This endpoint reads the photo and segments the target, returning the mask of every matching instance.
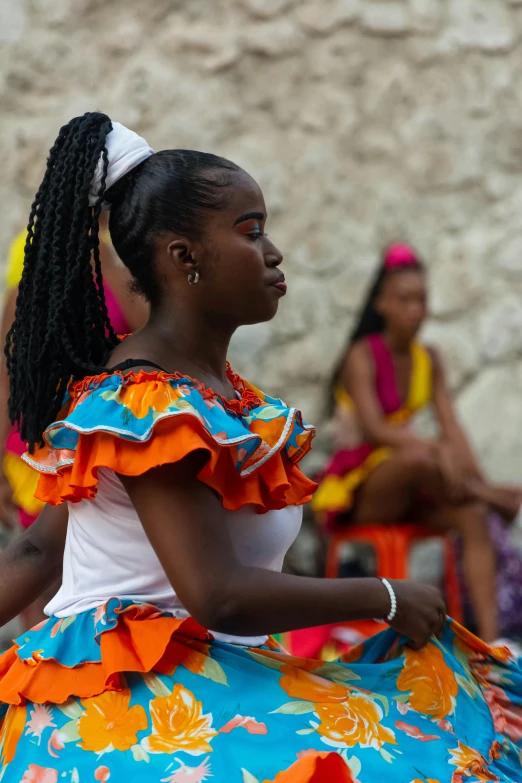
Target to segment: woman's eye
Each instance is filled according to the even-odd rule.
[[[263,232],[258,231],[256,232],[252,232],[248,234],[253,240],[258,240],[264,236]]]

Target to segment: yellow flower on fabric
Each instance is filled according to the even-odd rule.
[[[406,648],[404,667],[397,680],[397,688],[401,691],[409,691],[409,706],[418,713],[428,716],[436,720],[441,720],[454,711],[454,699],[458,692],[458,685],[453,672],[444,660],[441,650],[434,643],[429,643],[421,650],[417,651]]]
[[[126,751],[138,742],[137,732],[147,729],[148,721],[145,711],[141,705],[135,705],[129,709],[131,692],[128,688],[120,692],[108,691],[96,697],[92,697],[81,702],[85,710],[78,722],[78,730],[81,741],[78,745],[85,750],[100,753],[113,750]]]
[[[498,780],[497,776],[487,770],[488,764],[485,758],[477,751],[468,747],[458,740],[458,748],[448,750],[453,756],[449,759],[449,763],[457,767],[457,771],[468,777],[472,776],[478,781],[494,781]]]
[[[197,700],[192,692],[177,683],[170,696],[158,696],[150,702],[150,712],[152,724],[152,734],[143,740],[142,745],[149,753],[172,753],[183,751],[193,755],[212,752],[209,742],[218,734],[212,727],[212,714],[203,715],[202,703]]]
[[[315,711],[320,721],[317,730],[326,744],[336,747],[353,747],[357,746],[379,749],[386,743],[397,744],[393,731],[381,725],[383,714],[381,708],[370,699],[362,695],[352,695],[347,701],[340,703],[317,704]]]

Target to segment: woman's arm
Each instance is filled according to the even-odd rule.
[[[443,440],[457,449],[467,465],[469,473],[478,477],[482,476],[481,470],[468,438],[459,422],[447,384],[442,359],[436,349],[430,348],[433,367],[433,403],[438,420]]]
[[[0,555],[0,626],[6,624],[37,599],[62,574],[63,556],[67,529],[68,513],[67,504],[54,507],[46,505],[33,525],[7,547]]]
[[[390,600],[386,589],[378,579],[319,579],[295,576],[243,565],[238,559],[227,527],[226,514],[216,494],[196,478],[204,464],[204,453],[196,452],[179,463],[162,466],[137,477],[120,477],[131,498],[151,543],[176,593],[190,614],[202,625],[215,631],[243,636],[269,634],[318,625],[362,618],[383,617],[390,611]],[[445,618],[444,606],[438,591],[427,586],[394,581],[399,607],[393,626],[420,645],[426,642],[430,634],[440,632]]]
[[[353,346],[348,353],[343,371],[342,379],[344,387],[353,400],[359,419],[366,437],[379,446],[389,446],[395,448],[410,446],[431,450],[435,457],[438,447],[438,443],[417,436],[406,428],[390,425],[386,420],[375,391],[375,375],[373,359],[367,345],[362,342]]]

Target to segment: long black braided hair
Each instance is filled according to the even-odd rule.
[[[44,430],[57,416],[70,380],[101,372],[118,340],[110,323],[105,299],[99,249],[99,219],[103,201],[111,203],[109,230],[116,251],[133,275],[136,287],[153,305],[160,300],[161,291],[154,267],[155,240],[164,233],[172,232],[195,238],[202,236],[205,211],[226,209],[229,197],[227,189],[239,167],[229,161],[210,154],[183,150],[167,150],[151,156],[106,191],[105,186],[108,165],[106,138],[113,128],[107,115],[95,111],[74,119],[62,127],[49,155],[45,174],[32,206],[27,229],[24,266],[17,299],[15,320],[7,336],[5,350],[10,387],[9,416],[32,452],[41,443]],[[89,207],[89,191],[100,157],[104,164],[96,206]]]
[[[367,296],[354,326],[350,332],[347,342],[333,371],[329,382],[326,412],[328,416],[332,416],[335,406],[335,393],[340,381],[347,353],[352,345],[368,336],[368,335],[382,333],[385,328],[385,321],[382,315],[377,312],[375,304],[381,292],[384,281],[391,275],[414,269],[423,271],[424,267],[417,255],[409,247],[402,246],[391,246],[385,250],[378,268],[370,284]],[[403,253],[406,262],[389,266],[389,259],[393,257],[395,250]],[[409,249],[411,255],[407,254]]]

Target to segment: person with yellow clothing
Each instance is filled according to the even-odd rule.
[[[24,529],[30,526],[43,508],[43,503],[34,496],[39,475],[20,458],[27,449],[18,432],[9,422],[7,405],[9,394],[6,360],[3,351],[0,360],[0,446],[4,456],[0,463],[0,521],[10,526],[18,522]],[[126,334],[142,327],[148,318],[148,306],[142,298],[131,293],[129,275],[111,245],[105,215],[102,215],[100,228],[101,232],[100,255],[102,263],[105,295],[109,317],[116,333]],[[23,272],[26,231],[22,230],[15,238],[9,248],[6,267],[4,304],[0,324],[0,339],[3,348],[9,330],[14,320],[19,283]],[[47,591],[41,599],[24,613],[23,622],[28,628],[43,619],[43,608],[48,600]],[[54,585],[49,594],[55,594]]]
[[[440,531],[456,530],[462,542],[464,575],[480,637],[490,643],[498,637],[499,629],[495,590],[495,552],[488,528],[487,508],[473,488],[486,483],[456,415],[444,376],[443,362],[437,351],[418,342],[418,334],[427,316],[427,291],[424,267],[413,249],[406,245],[394,245],[387,249],[365,305],[331,385],[332,409],[335,413],[336,449],[323,475],[313,501],[316,517],[329,529],[348,523],[415,521]],[[409,425],[415,414],[429,404],[433,405],[441,431],[440,439],[420,438]]]

